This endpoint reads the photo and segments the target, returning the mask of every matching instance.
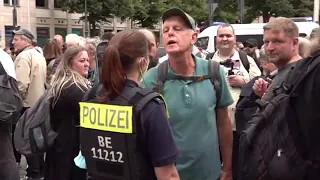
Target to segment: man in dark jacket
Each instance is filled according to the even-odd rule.
[[[3,180],[18,180],[20,179],[19,175],[19,171],[16,165],[16,161],[14,156],[12,142],[12,135],[11,137],[12,131],[12,125],[7,123],[0,122],[0,140],[1,144],[0,149],[0,179]],[[15,77],[16,75],[14,69],[14,65],[12,60],[10,56],[0,48],[0,75],[7,74],[13,78],[17,78]]]

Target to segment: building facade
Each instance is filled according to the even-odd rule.
[[[83,35],[84,31],[84,23],[78,19],[84,15],[80,14],[70,14],[65,12],[60,9],[59,4],[56,3],[57,0],[0,0],[0,29],[1,33],[0,36],[2,36],[0,44],[2,48],[9,46],[12,39],[13,21],[13,5],[16,4],[17,14],[17,26],[31,30],[34,34],[38,42],[38,44],[43,45],[47,39],[52,38],[56,34],[60,34],[65,37],[66,34],[73,33],[80,35]],[[130,28],[130,24],[131,24],[129,20],[122,22],[118,19],[114,19],[109,23],[105,24],[101,26],[100,33],[109,32],[118,32],[125,29]]]

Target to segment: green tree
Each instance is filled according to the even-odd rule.
[[[298,17],[305,17],[312,16],[313,14],[313,8],[314,0],[291,0],[291,2],[295,10],[293,16]]]
[[[294,12],[294,9],[292,5],[289,0],[258,0],[260,1],[252,0],[246,0],[245,3],[246,7],[245,22],[250,23],[256,18],[260,16],[262,16],[264,22],[268,22],[271,16],[292,16]]]
[[[313,4],[313,0],[258,0],[245,0],[246,9],[245,20],[247,23],[251,23],[254,19],[260,16],[262,16],[264,22],[268,22],[271,16],[281,16],[285,17],[304,16],[309,16],[312,14],[313,8],[312,9]]]
[[[158,23],[161,17],[162,13],[165,9],[165,8],[164,4],[162,0],[128,0],[120,5],[121,7],[120,9],[119,7],[118,17],[120,17],[123,21],[126,17],[132,20],[132,23],[136,23],[142,27],[154,29],[154,25]]]
[[[218,7],[216,9],[214,13],[214,21],[218,21],[225,22],[232,24],[235,23],[236,20],[239,19],[239,10],[238,5],[236,0],[218,0],[217,3],[218,3]]]
[[[97,35],[98,34],[97,29],[100,23],[108,22],[116,15],[117,9],[117,2],[119,1],[109,0],[87,0],[87,10],[88,14],[87,19],[92,30],[91,32],[91,36]],[[85,1],[83,0],[58,0],[58,4],[61,6],[63,11],[67,11],[69,13],[84,13],[85,11]],[[79,20],[84,20],[86,16],[82,16]]]
[[[208,18],[207,0],[165,0],[164,2],[166,5],[166,9],[172,8],[173,7],[177,7],[183,10],[195,19],[196,22],[199,22],[207,20]]]
[[[207,0],[128,0],[127,7],[126,5],[119,9],[126,9],[120,12],[121,19],[130,18],[135,22],[143,27],[153,28],[155,24],[158,24],[161,19],[162,13],[169,8],[176,7],[180,8],[189,14],[198,22],[202,21],[207,19],[208,14],[207,10],[206,5]]]

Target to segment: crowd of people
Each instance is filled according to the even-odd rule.
[[[152,31],[147,29],[125,30],[116,34],[106,33],[100,38],[84,38],[75,34],[69,34],[65,37],[57,35],[47,41],[43,48],[39,48],[35,42],[33,33],[23,28],[16,31],[12,42],[14,48],[1,50],[1,63],[6,73],[16,80],[23,103],[22,114],[35,104],[47,91],[52,108],[50,118],[51,126],[58,134],[52,146],[47,149],[46,153],[26,156],[28,167],[24,180],[87,180],[107,180],[111,179],[134,180],[210,180],[214,179],[227,180],[274,180],[278,179],[315,180],[320,178],[320,148],[318,128],[320,124],[317,107],[320,101],[318,80],[319,64],[309,72],[308,68],[313,60],[319,58],[320,29],[316,29],[306,38],[299,37],[299,30],[293,21],[284,17],[275,18],[264,26],[263,46],[259,49],[257,40],[249,39],[244,42],[237,42],[234,28],[229,24],[223,24],[217,29],[216,50],[210,57],[201,53],[195,46],[197,34],[194,18],[177,8],[173,8],[163,12],[163,42],[167,55],[158,62],[156,55],[158,44]],[[264,154],[254,149],[268,149],[268,137],[259,135],[264,129],[273,128],[272,123],[259,123],[260,132],[255,132],[255,140],[250,143],[251,150],[245,145],[248,125],[255,114],[268,110],[286,83],[294,75],[308,73],[304,80],[291,86],[299,86],[299,94],[290,100],[294,115],[281,117],[283,121],[294,118],[299,124],[299,134],[289,129],[295,142],[304,141],[303,148],[296,148],[299,155],[312,163],[304,168],[286,153],[287,144],[275,143],[277,150],[270,149],[272,156],[277,153],[280,160],[282,151],[288,156],[287,167],[282,167],[282,161],[264,159]],[[15,130],[15,125],[0,123],[0,140],[5,148],[0,149],[0,180],[18,180],[21,156],[14,146],[12,135]],[[267,132],[279,138],[283,128],[277,128]],[[99,60],[99,46],[103,41],[108,43],[103,49],[103,55]],[[248,99],[261,102],[248,107],[242,106],[243,102],[247,103]],[[218,64],[212,74],[210,60]],[[254,152],[248,160],[244,159],[246,152]],[[266,114],[258,116],[268,119]],[[250,171],[258,173],[253,176]]]

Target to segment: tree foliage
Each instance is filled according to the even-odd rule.
[[[252,22],[256,17],[263,16],[263,18],[264,22],[268,22],[270,17],[272,16],[276,16],[291,17],[298,16],[302,17],[307,16],[311,16],[313,11],[313,0],[258,0],[260,1],[254,0],[245,0],[246,9],[245,20],[247,23]]]
[[[155,24],[158,24],[161,19],[162,13],[166,10],[173,7],[177,7],[183,10],[187,13],[191,15],[197,22],[201,21],[207,18],[208,15],[206,6],[207,0],[128,0],[127,6],[125,5],[121,8],[125,9],[118,13],[122,19],[129,18],[135,22],[143,27],[153,28]]]
[[[97,33],[95,32],[100,23],[108,22],[114,17],[116,12],[117,12],[115,6],[117,1],[111,0],[87,0],[87,18],[90,25],[93,30],[92,32],[91,30],[91,35],[96,35]],[[63,11],[66,11],[70,13],[84,13],[85,11],[85,5],[84,0],[56,0],[60,7],[61,6]],[[84,21],[85,17],[85,16],[84,15],[79,19]]]
[[[231,24],[235,22],[235,21],[239,19],[239,10],[238,5],[236,0],[217,0],[218,6],[214,13],[214,21],[218,21],[230,23]]]
[[[154,25],[158,23],[163,11],[165,10],[165,6],[162,0],[128,0],[119,6],[121,6],[118,11],[117,15],[123,20],[127,18],[131,19],[133,23],[133,25],[139,25],[143,27],[154,29]]]
[[[195,19],[195,21],[200,22],[206,20],[208,17],[207,0],[167,0],[164,2],[166,5],[166,9],[172,8],[173,7],[177,7],[183,10]]]

